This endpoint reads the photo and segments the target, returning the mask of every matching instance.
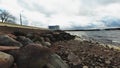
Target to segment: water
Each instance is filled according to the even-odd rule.
[[[86,38],[93,40],[95,40],[102,43],[107,44],[120,45],[120,30],[115,30],[107,31],[103,30],[105,31],[66,31],[69,33],[73,35],[76,35],[81,37]]]

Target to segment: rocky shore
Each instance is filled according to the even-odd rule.
[[[115,47],[110,47],[107,45],[100,44],[97,42],[89,41],[85,40],[83,41],[73,40],[69,40],[71,41],[67,41],[59,42],[55,43],[55,46],[58,46],[59,44],[59,48],[56,51],[56,53],[66,60],[66,61],[71,68],[120,68],[120,50],[113,48]]]
[[[55,50],[51,48],[55,42],[74,39],[74,36],[71,35],[62,31],[49,31],[37,32],[37,31],[35,32],[31,32],[27,31],[27,32],[20,30],[16,30],[14,31],[9,31],[11,32],[4,31],[6,32],[2,31],[0,33],[0,68],[69,68],[69,65],[66,63],[64,61],[56,52],[55,54]]]
[[[117,49],[116,49],[113,47],[109,47],[108,45],[102,44],[101,44],[98,42],[87,40],[85,40],[81,38],[79,38],[63,31],[45,31],[39,32],[41,31],[36,31],[30,32],[32,31],[22,29],[25,31],[19,30],[12,30],[9,32],[5,31],[7,32],[0,31],[0,68],[120,68],[120,52],[119,48]]]

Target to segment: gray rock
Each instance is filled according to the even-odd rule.
[[[7,46],[19,46],[19,47],[23,45],[19,42],[15,40],[7,35],[0,35],[0,45]]]
[[[81,61],[78,56],[71,52],[68,56],[69,57],[67,57],[70,62],[74,65],[77,65],[81,63]]]
[[[44,45],[48,47],[52,46],[51,45],[51,43],[49,42],[44,42]]]
[[[0,68],[10,68],[12,65],[14,60],[13,56],[10,55],[3,52],[0,52]]]
[[[37,36],[36,36],[32,39],[35,43],[37,41],[41,42],[45,42],[43,37]]]
[[[16,52],[17,54],[14,53],[15,58],[17,66],[19,67],[17,68],[44,68],[42,67],[47,66],[49,68],[69,68],[67,64],[60,58],[61,57],[56,54],[52,53],[52,52],[49,48],[42,46],[44,45],[36,44],[30,44],[28,45],[27,45],[21,48],[20,50]]]
[[[27,38],[23,36],[18,36],[17,38],[17,42],[18,41],[24,45],[24,46],[30,44],[34,42],[28,38]]]
[[[106,60],[105,62],[106,64],[110,64],[112,62],[110,60]]]
[[[87,66],[83,66],[83,68],[90,68]]]
[[[39,37],[38,41],[39,40],[41,42],[45,42],[44,37]]]
[[[46,47],[50,47],[51,45],[51,43],[49,42],[43,42],[37,41],[34,43],[39,44],[41,44]]]
[[[47,42],[51,42],[49,38],[45,37],[45,41]]]
[[[19,68],[43,68],[43,66],[45,66],[49,61],[49,56],[51,53],[50,49],[42,46],[43,45],[34,44],[30,44],[28,45],[27,45],[23,47],[18,51],[16,55],[17,55],[15,61],[16,59],[16,63],[18,67]]]
[[[61,57],[56,54],[54,54],[50,56],[50,58],[51,62],[50,62],[46,65],[50,68],[69,68],[69,66],[60,58]]]

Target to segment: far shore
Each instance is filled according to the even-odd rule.
[[[65,31],[101,31],[106,30],[104,31],[115,30],[120,30],[120,28],[105,28],[103,29],[81,29],[69,30],[62,30]]]

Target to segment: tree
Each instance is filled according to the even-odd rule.
[[[5,10],[0,10],[0,18],[2,22],[2,23],[7,22],[15,23],[16,18],[7,11]]]

